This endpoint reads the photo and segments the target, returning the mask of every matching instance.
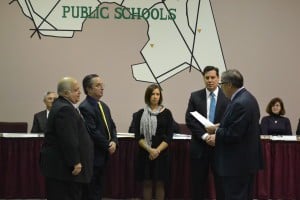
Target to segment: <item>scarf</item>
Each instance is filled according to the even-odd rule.
[[[144,109],[141,119],[140,126],[140,131],[141,135],[144,135],[145,139],[147,144],[151,147],[152,143],[152,136],[155,136],[157,127],[157,115],[163,110],[163,106],[159,106],[157,110],[153,112],[149,106],[146,106]]]

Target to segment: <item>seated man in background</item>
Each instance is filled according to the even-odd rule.
[[[46,106],[46,109],[35,114],[34,115],[33,125],[32,126],[31,133],[44,133],[45,131],[47,120],[49,113],[50,110],[52,106],[53,102],[58,96],[56,92],[49,91],[44,95],[44,99],[43,100]]]
[[[296,135],[300,135],[300,117],[298,123],[297,128]]]

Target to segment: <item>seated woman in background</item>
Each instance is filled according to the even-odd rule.
[[[267,106],[266,111],[269,115],[262,118],[261,123],[261,127],[262,135],[292,135],[291,124],[289,119],[283,116],[284,114],[285,116],[285,111],[283,102],[280,98],[276,97],[271,100]]]

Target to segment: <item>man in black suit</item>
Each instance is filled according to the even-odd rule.
[[[300,135],[300,119],[299,119],[296,132],[296,135]]]
[[[91,74],[86,76],[83,80],[83,88],[86,95],[86,99],[80,104],[79,108],[85,120],[86,125],[89,133],[94,143],[94,174],[88,190],[88,200],[98,200],[102,199],[104,174],[107,161],[110,155],[111,155],[116,151],[117,143],[116,127],[111,115],[109,107],[102,101],[99,100],[103,95],[104,86],[102,81],[97,74]]]
[[[91,179],[93,171],[93,143],[87,131],[83,120],[75,105],[80,99],[80,88],[78,83],[75,79],[68,77],[64,77],[58,84],[57,90],[59,95],[58,99],[54,102],[48,117],[47,128],[45,134],[44,142],[41,151],[40,164],[42,173],[46,178],[46,196],[48,200],[80,200],[84,199],[83,193]]]
[[[214,177],[216,196],[217,200],[224,199],[224,195],[218,174],[216,172],[215,168],[214,151],[214,147],[208,143],[210,136],[206,131],[204,126],[191,115],[190,112],[197,111],[205,117],[210,118],[211,122],[216,124],[220,122],[222,118],[226,108],[229,101],[225,96],[218,86],[219,80],[219,72],[218,68],[211,66],[206,66],[203,71],[204,82],[206,87],[204,89],[193,92],[190,97],[188,107],[186,113],[186,124],[192,133],[192,138],[190,148],[191,161],[192,199],[195,200],[201,200],[207,198],[209,166],[211,167]],[[215,102],[215,110],[214,114],[210,114],[212,100],[213,97]]]
[[[260,115],[259,106],[255,97],[243,87],[243,75],[237,70],[229,70],[222,73],[221,81],[222,89],[224,93],[231,101],[226,111],[219,127],[216,126],[208,127],[207,130],[211,134],[210,142],[215,143],[216,155],[216,168],[221,177],[226,200],[253,200],[253,186],[255,174],[262,166],[262,158],[259,123]]]
[[[48,91],[45,95],[43,100],[45,105],[46,105],[46,110],[44,110],[34,114],[34,118],[32,127],[31,132],[32,133],[44,133],[45,131],[47,120],[49,113],[50,110],[52,106],[53,102],[57,97],[57,93],[56,92]]]

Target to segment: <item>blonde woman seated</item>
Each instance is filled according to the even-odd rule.
[[[170,110],[164,107],[162,104],[163,99],[160,86],[153,84],[146,88],[144,100],[146,104],[145,108],[141,109],[135,113],[135,119],[134,126],[135,137],[139,145],[136,166],[136,178],[143,183],[143,199],[148,200],[152,199],[153,194],[155,194],[157,200],[165,200],[165,184],[169,178],[169,162],[168,155],[169,157],[168,148],[173,135],[173,130],[172,126],[173,122],[173,118]]]
[[[271,100],[267,106],[266,111],[269,115],[262,118],[261,123],[261,131],[262,135],[292,135],[291,125],[290,120],[286,117],[282,116],[285,115],[285,111],[283,102],[280,98],[276,97]]]

